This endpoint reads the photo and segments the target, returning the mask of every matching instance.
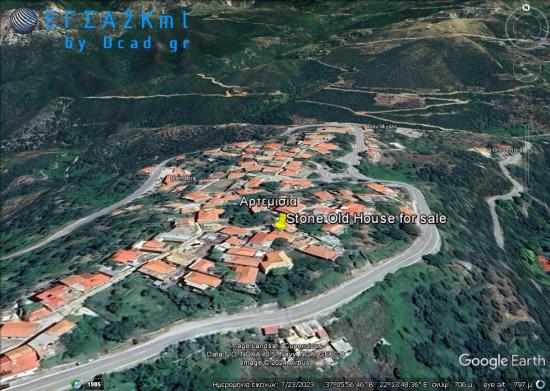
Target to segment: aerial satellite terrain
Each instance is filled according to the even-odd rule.
[[[0,2],[0,206],[0,389],[17,390],[318,390],[550,390],[550,201],[550,1],[501,0],[331,0],[261,1],[247,0],[39,1],[7,0]]]

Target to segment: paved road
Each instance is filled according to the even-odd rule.
[[[191,339],[206,335],[258,327],[270,324],[278,324],[282,326],[289,326],[298,322],[327,315],[343,304],[347,303],[391,273],[416,262],[424,255],[437,252],[440,246],[440,236],[435,225],[422,225],[420,229],[420,235],[405,251],[373,266],[363,269],[353,278],[322,294],[285,309],[262,309],[230,315],[220,315],[200,320],[177,323],[163,330],[147,341],[112,352],[97,359],[77,366],[72,364],[43,371],[28,377],[13,381],[10,390],[28,390],[39,391],[68,389],[71,379],[89,379],[98,374],[122,370],[157,356],[168,346],[187,339]],[[429,214],[430,209],[422,193],[412,185],[396,182],[390,182],[409,191],[418,213]],[[351,162],[355,160],[364,147],[362,130],[353,125],[356,136],[356,143],[353,152],[342,158]],[[349,174],[359,179],[369,179],[350,166]]]
[[[106,215],[121,207],[126,204],[131,202],[140,197],[145,193],[153,189],[156,184],[162,170],[170,159],[167,159],[158,165],[150,175],[148,179],[136,190],[125,198],[101,210],[79,219],[65,226],[46,238],[26,248],[0,257],[0,260],[6,260],[38,249],[60,238],[69,234],[80,227],[91,222],[96,219]]]

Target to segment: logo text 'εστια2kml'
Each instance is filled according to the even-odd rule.
[[[80,12],[72,10],[59,11],[50,9],[44,12],[45,18],[45,25],[47,30],[65,29],[68,34],[77,34],[81,32],[101,31],[105,32],[97,46],[106,49],[139,49],[164,48],[173,53],[188,47],[190,42],[188,38],[169,39],[165,42],[154,40],[152,36],[127,38],[122,35],[133,31],[156,30],[188,30],[188,16],[187,11],[172,15],[168,14],[156,14],[152,11],[142,11],[138,13],[128,10],[122,12],[87,10]],[[80,53],[84,52],[89,45],[87,39],[66,35],[64,41],[65,49],[74,49]]]
[[[163,29],[188,29],[188,15],[186,10],[182,11],[181,15],[176,15],[162,14],[156,15],[151,11],[142,11],[138,14],[131,10],[127,10],[122,12],[113,12],[108,10],[100,13],[96,10],[86,10],[79,12],[72,10],[59,11],[50,9],[44,12],[46,29],[51,30],[61,28],[68,29],[95,29],[108,30],[123,29],[127,30],[136,29],[152,29],[156,28]]]

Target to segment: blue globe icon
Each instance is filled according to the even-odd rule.
[[[38,20],[36,13],[32,9],[26,8],[20,8],[13,11],[10,17],[10,23],[11,27],[16,33],[23,34],[28,34],[32,32],[36,28]]]

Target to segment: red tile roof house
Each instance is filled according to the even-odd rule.
[[[261,328],[263,335],[277,335],[279,330],[279,326],[277,325],[265,325],[267,326],[262,326]]]
[[[137,261],[143,253],[139,251],[133,250],[118,250],[113,256],[112,260],[116,262],[123,263],[131,263]]]
[[[70,321],[66,319],[64,319],[59,322],[55,324],[48,328],[45,332],[50,335],[56,336],[60,336],[68,332],[73,329],[76,325],[75,323]]]
[[[143,251],[158,253],[161,253],[165,251],[166,251],[165,245],[166,244],[161,241],[153,239],[152,240],[144,241],[145,242],[140,242],[133,247]]]
[[[241,256],[234,255],[230,255],[228,256],[224,256],[223,262],[229,265],[238,265],[243,266],[258,267],[262,259],[257,257]]]
[[[395,191],[384,185],[380,183],[367,183],[366,187],[380,194],[387,195],[391,195],[395,193]]]
[[[201,258],[192,263],[189,267],[189,269],[195,271],[200,272],[206,274],[208,274],[209,269],[210,269],[215,266],[215,263],[206,259]]]
[[[326,330],[321,326],[317,329],[316,333],[316,336],[322,340],[328,340],[329,338],[329,336]]]
[[[330,140],[335,137],[334,136],[329,134],[325,134],[313,133],[312,134],[308,134],[307,133],[306,138],[312,140],[317,140],[326,141]]]
[[[193,225],[195,222],[195,218],[193,217],[181,217],[183,218],[179,218],[175,219],[174,223],[175,227],[179,227]]]
[[[237,273],[233,281],[240,284],[247,285],[255,285],[258,272],[258,267],[244,266],[238,265],[231,268]]]
[[[239,246],[243,244],[244,242],[245,241],[241,239],[236,236],[231,236],[225,240],[222,244],[227,247],[232,246]]]
[[[255,166],[245,166],[244,168],[245,172],[249,173],[250,172],[257,172],[262,170],[262,166],[258,165],[253,165]]]
[[[222,282],[220,278],[210,275],[201,273],[199,272],[193,271],[189,273],[184,277],[184,282],[188,285],[195,288],[202,290],[213,289],[218,287]]]
[[[30,321],[34,321],[42,319],[50,315],[52,312],[43,306],[33,311],[28,315],[26,320]]]
[[[338,211],[336,208],[327,206],[320,204],[317,204],[309,206],[309,208],[313,213],[315,215],[326,215],[334,213],[337,213]]]
[[[214,172],[209,175],[208,178],[219,179],[225,176],[226,174],[225,172],[219,171],[218,172]]]
[[[197,192],[192,192],[187,194],[182,197],[189,200],[190,200],[194,202],[207,201],[211,199],[211,197],[208,193],[204,192],[196,191]]]
[[[89,273],[85,273],[78,275],[72,275],[60,281],[69,287],[78,291],[85,292],[89,291],[95,287],[105,284],[110,280],[110,277],[102,273],[97,273],[93,274]]]
[[[145,167],[139,170],[138,169],[138,173],[145,174],[149,174],[153,172],[156,167],[154,166],[147,166],[149,167]]]
[[[544,271],[546,272],[544,273],[550,273],[550,261],[546,256],[542,255],[539,255],[536,257]]]
[[[255,153],[260,151],[260,148],[252,146],[250,146],[246,148],[243,151],[243,152],[248,153]]]
[[[415,214],[413,210],[408,207],[404,206],[400,206],[399,209],[400,213],[402,213],[409,216],[414,216]]]
[[[237,142],[230,144],[229,145],[235,148],[240,149],[246,148],[248,145],[252,144],[252,141],[247,141],[243,142]]]
[[[265,190],[259,189],[240,189],[235,192],[235,193],[241,196],[244,195],[254,194],[263,192]]]
[[[250,228],[246,228],[235,226],[227,226],[222,229],[218,232],[228,235],[245,236],[249,231],[250,233]]]
[[[314,192],[313,195],[323,201],[332,201],[335,199],[333,195],[329,192],[327,191],[316,191],[318,192]]]
[[[232,193],[228,194],[224,194],[224,195],[220,197],[223,201],[224,203],[239,199],[240,199],[240,196],[237,194]]]
[[[56,309],[64,305],[69,301],[70,301],[82,294],[71,289],[65,285],[61,284],[56,284],[51,288],[38,294],[35,296],[42,304],[50,309]]]
[[[288,170],[285,169],[278,175],[288,177],[298,176],[297,172],[296,171]]]
[[[264,147],[267,149],[280,149],[282,146],[282,144],[278,143],[269,143],[264,145]]]
[[[39,362],[39,358],[37,354],[30,346],[25,344],[15,349],[11,350],[0,356],[0,373],[2,377],[30,371],[38,368]]]
[[[243,172],[230,172],[227,176],[228,179],[238,179],[244,177],[246,174]]]
[[[237,166],[246,168],[247,167],[253,167],[258,166],[258,163],[254,160],[241,160],[241,161],[237,163]]]
[[[269,273],[272,270],[278,268],[283,268],[292,269],[293,265],[292,259],[283,251],[279,251],[271,250],[266,253],[265,258],[260,264],[260,270],[265,274]]]
[[[342,224],[326,224],[320,227],[321,231],[332,233],[336,235],[338,235],[344,232],[346,226]]]
[[[260,170],[264,173],[275,173],[281,168],[274,166],[262,166],[262,170]]]
[[[28,338],[32,336],[36,331],[39,325],[39,323],[23,321],[13,320],[0,325],[0,337],[5,338]]]
[[[327,154],[331,151],[335,149],[338,149],[338,146],[336,144],[328,143],[322,143],[315,145],[310,148],[322,154]]]
[[[177,271],[177,268],[165,262],[161,261],[149,261],[142,266],[139,270],[141,272],[148,275],[160,280],[164,280],[168,278],[172,274]]]
[[[243,186],[246,188],[257,188],[263,181],[263,179],[256,177],[251,179]]]
[[[286,170],[282,172],[289,172],[289,174],[285,174],[281,173],[281,175],[288,175],[290,176],[298,174],[302,169],[302,163],[299,161],[294,161],[290,161],[290,162],[284,166],[284,170]]]
[[[310,245],[304,249],[300,250],[300,251],[313,256],[324,259],[332,261],[335,261],[338,256],[338,254],[332,250],[329,249],[325,247],[313,245]]]
[[[350,202],[354,202],[357,201],[357,200],[352,193],[350,196],[350,194],[344,193],[340,193],[339,198],[341,200],[345,200]]]
[[[200,223],[211,222],[213,222],[219,219],[219,217],[226,211],[223,209],[210,209],[206,210],[202,210],[197,213],[197,217],[196,221]]]
[[[266,232],[257,232],[250,238],[247,244],[248,245],[254,248],[263,249],[270,247],[272,243],[275,239],[274,235],[270,235],[270,233]]]

